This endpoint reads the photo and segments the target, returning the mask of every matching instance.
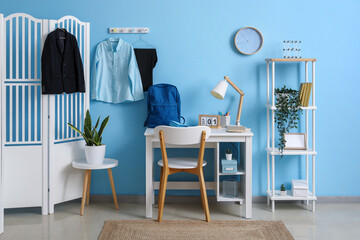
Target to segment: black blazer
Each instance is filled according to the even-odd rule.
[[[76,38],[65,30],[59,28],[47,35],[47,37],[43,49],[41,60],[42,94],[59,94],[64,92],[68,93],[81,92],[85,92],[84,72],[81,57],[80,55]]]

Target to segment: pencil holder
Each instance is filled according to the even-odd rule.
[[[220,116],[220,124],[222,128],[226,128],[227,125],[230,125],[230,115],[226,116]]]

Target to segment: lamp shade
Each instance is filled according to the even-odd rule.
[[[212,95],[217,98],[221,100],[223,100],[225,96],[227,90],[228,84],[225,80],[221,80],[213,89],[211,92]]]

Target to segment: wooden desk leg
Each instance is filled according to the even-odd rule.
[[[80,215],[83,216],[84,209],[86,197],[88,183],[89,171],[91,170],[85,170],[84,182],[83,187],[83,191],[81,205]]]
[[[91,175],[92,171],[91,170],[87,170],[89,171],[88,181],[87,192],[86,201],[86,205],[89,205],[90,189],[91,181]]]
[[[114,184],[112,172],[111,168],[109,168],[108,171],[110,182],[112,190],[113,196],[115,207],[116,210],[120,209],[118,207],[118,203],[115,189]]]

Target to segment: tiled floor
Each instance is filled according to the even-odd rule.
[[[99,203],[93,203],[85,207],[85,212],[83,217],[79,216],[80,202],[71,202],[56,206],[55,210],[55,214],[46,216],[40,215],[40,209],[36,208],[28,209],[22,209],[7,211],[5,217],[5,233],[0,236],[0,240],[10,239],[8,240],[25,239],[37,240],[46,239],[64,239],[68,240],[75,239],[96,239],[101,231],[105,220],[114,219],[144,219],[145,209],[144,204],[132,203],[120,203],[118,212],[115,210],[112,203],[107,202]],[[360,204],[317,204],[315,213],[304,209],[305,205],[287,204],[277,204],[275,213],[271,213],[271,207],[264,204],[253,204],[253,220],[282,220],[295,238],[296,239],[360,239]],[[195,219],[204,220],[204,215],[200,203],[197,204],[193,203],[171,203],[165,204],[163,220],[178,219]],[[210,208],[211,220],[241,220],[238,215],[240,210],[243,216],[244,208],[237,204],[231,203],[211,203]],[[154,218],[157,213],[157,207],[154,205]]]

